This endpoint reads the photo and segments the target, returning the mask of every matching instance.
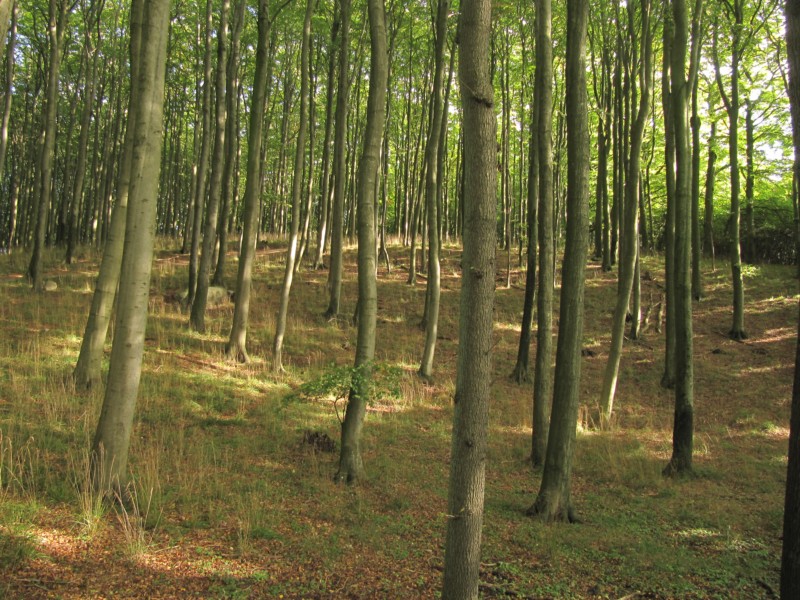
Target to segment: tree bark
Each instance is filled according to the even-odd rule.
[[[796,353],[791,412],[783,533],[780,592],[781,600],[793,600],[800,597],[800,326],[799,326]],[[785,4],[787,49],[789,66],[789,96],[791,109],[794,156],[794,173],[795,181],[800,181],[800,4],[795,0],[786,0]]]
[[[567,120],[567,226],[560,305],[560,323],[557,348],[552,416],[543,475],[538,497],[527,513],[537,516],[545,522],[575,520],[570,494],[570,485],[579,403],[585,262],[589,245],[588,224],[588,207],[590,164],[585,54],[588,7],[587,0],[567,0],[566,102]]]
[[[426,379],[432,377],[433,363],[437,337],[440,296],[440,268],[439,249],[440,245],[438,216],[439,212],[438,194],[439,176],[439,148],[444,107],[443,98],[445,61],[444,51],[447,34],[447,21],[449,9],[449,0],[439,0],[435,25],[434,76],[431,121],[425,153],[426,173],[425,189],[427,208],[428,240],[428,274],[425,316],[425,339],[423,355],[418,375]]]
[[[346,149],[349,82],[349,46],[350,34],[351,0],[339,0],[341,24],[341,43],[340,48],[334,138],[334,189],[332,213],[330,268],[328,281],[329,291],[329,303],[324,316],[329,319],[335,318],[339,315],[341,297],[343,237],[346,169]]]
[[[459,77],[463,109],[464,161],[464,249],[462,257],[462,285],[460,295],[459,342],[448,495],[447,528],[442,596],[444,600],[470,600],[478,598],[478,592],[487,449],[488,409],[490,394],[496,239],[496,119],[489,60],[492,2],[488,0],[463,0],[459,20]]]
[[[368,0],[368,7],[371,47],[367,116],[362,153],[358,171],[357,191],[358,197],[358,330],[354,374],[344,420],[341,427],[341,450],[338,470],[333,479],[338,482],[353,483],[361,477],[363,472],[363,463],[360,450],[360,440],[366,406],[370,399],[371,373],[375,350],[375,337],[377,314],[377,256],[375,223],[375,206],[382,140],[384,130],[386,87],[388,71],[387,38],[383,0]]]
[[[131,63],[139,62],[139,76],[135,82],[135,97],[132,101],[135,127],[129,205],[131,218],[127,222],[120,285],[120,294],[107,388],[91,451],[92,463],[92,479],[95,489],[104,493],[115,492],[122,495],[126,483],[129,444],[132,430],[144,348],[154,238],[160,164],[167,32],[169,23],[169,0],[134,0],[130,19],[143,18],[140,55],[131,57]]]
[[[295,152],[294,169],[291,198],[291,227],[279,308],[276,318],[276,330],[273,342],[273,371],[278,372],[283,371],[282,356],[282,347],[287,321],[290,295],[294,272],[295,263],[297,256],[302,183],[303,177],[303,165],[305,154],[305,144],[308,126],[308,104],[309,86],[308,82],[311,26],[311,19],[315,0],[307,0],[303,26],[301,54],[300,121]]]
[[[228,357],[242,363],[249,361],[246,344],[252,283],[252,267],[255,256],[259,214],[261,185],[261,152],[263,136],[264,115],[267,93],[268,79],[265,75],[268,69],[268,50],[270,33],[269,0],[259,0],[257,19],[258,23],[258,36],[252,100],[249,120],[247,170],[244,197],[243,231],[238,266],[233,321],[226,351]]]
[[[227,115],[226,94],[232,92],[226,88],[228,18],[230,7],[230,0],[223,0],[220,15],[220,21],[217,33],[217,60],[215,80],[215,135],[211,166],[211,175],[209,185],[202,245],[202,250],[198,269],[196,290],[191,307],[190,323],[194,331],[205,333],[205,315],[210,277],[215,244],[224,165],[225,134]]]

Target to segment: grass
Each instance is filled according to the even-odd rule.
[[[68,378],[77,355],[99,256],[89,249],[69,268],[54,253],[46,258],[46,277],[59,282],[55,293],[32,295],[22,276],[27,261],[21,253],[0,258],[0,596],[34,598],[157,597],[264,598],[436,598],[441,579],[458,323],[459,249],[447,246],[444,251],[442,309],[434,381],[425,384],[415,375],[423,341],[420,321],[425,284],[406,286],[407,251],[394,246],[392,274],[380,269],[377,360],[389,375],[369,407],[363,434],[366,479],[353,489],[332,483],[338,456],[305,443],[309,430],[339,441],[339,378],[353,363],[357,332],[346,320],[324,320],[326,272],[302,270],[295,282],[284,352],[285,374],[272,374],[269,355],[282,270],[282,246],[273,242],[258,252],[247,347],[254,362],[244,366],[225,361],[223,353],[233,306],[209,309],[206,335],[193,334],[175,298],[186,281],[186,258],[163,246],[155,257],[144,367],[131,450],[131,487],[126,501],[111,509],[89,493],[87,451],[102,402],[102,390],[79,396]],[[746,271],[746,343],[728,341],[731,295],[728,272],[721,262],[715,272],[704,264],[706,298],[695,306],[696,477],[667,481],[660,475],[671,449],[672,397],[660,387],[664,340],[653,324],[642,340],[625,344],[612,426],[604,432],[593,427],[609,339],[615,276],[589,265],[585,346],[595,354],[583,357],[582,406],[571,489],[581,524],[546,526],[523,515],[535,498],[541,474],[529,469],[531,385],[516,386],[508,379],[516,360],[525,273],[514,272],[510,290],[499,273],[495,315],[494,364],[481,577],[483,597],[576,598],[771,598],[777,589],[797,299],[793,268],[766,265]],[[659,302],[664,268],[656,257],[644,257],[643,303]],[[350,316],[356,299],[355,254],[346,255],[342,313]],[[227,280],[232,286],[237,261],[232,255]]]

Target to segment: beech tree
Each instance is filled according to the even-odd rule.
[[[588,223],[589,169],[590,164],[586,75],[586,36],[589,4],[584,0],[568,0],[567,15],[566,94],[568,167],[567,176],[567,227],[560,301],[560,324],[556,354],[552,413],[546,454],[540,490],[534,503],[528,510],[528,515],[535,515],[545,522],[575,520],[570,493],[570,486],[579,404],[579,388],[581,372],[581,350],[583,327],[583,304],[585,263],[589,244]]]
[[[91,449],[93,483],[96,490],[103,492],[114,491],[122,495],[127,478],[128,456],[143,357],[155,228],[159,175],[161,160],[165,66],[169,19],[169,0],[133,0],[131,11],[131,30],[141,27],[139,54],[131,56],[131,64],[138,63],[138,76],[132,89],[130,125],[134,128],[129,199],[121,274],[119,286],[120,290],[108,380],[101,412]]]
[[[800,596],[800,324],[799,324],[796,351],[793,390],[792,394],[786,491],[785,495],[780,590],[781,600],[790,600]],[[800,181],[800,3],[795,0],[786,0],[785,5],[787,50],[789,67],[788,86],[792,120],[792,136],[794,152],[793,168],[795,181]]]
[[[459,337],[448,494],[448,505],[442,598],[458,600],[478,599],[478,592],[487,446],[488,412],[491,375],[492,333],[495,279],[496,217],[496,125],[494,99],[490,68],[492,0],[463,0],[458,24],[459,62],[458,69],[463,117],[464,153],[464,251],[462,257],[462,285],[460,294]]]
[[[334,476],[334,481],[352,483],[364,473],[360,447],[361,432],[367,404],[370,399],[371,373],[375,350],[375,335],[377,316],[377,258],[375,209],[382,137],[384,132],[386,87],[388,71],[387,38],[385,20],[385,9],[383,0],[368,0],[368,8],[370,39],[370,69],[366,127],[364,133],[364,142],[358,170],[358,288],[358,331],[354,372],[344,419],[341,426],[341,447],[338,471]]]

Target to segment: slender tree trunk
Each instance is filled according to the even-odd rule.
[[[346,172],[346,147],[349,80],[349,52],[351,0],[338,0],[340,9],[341,23],[341,36],[335,122],[333,164],[334,162],[334,192],[332,212],[330,269],[328,281],[329,291],[329,303],[324,316],[329,319],[335,318],[339,315],[341,295],[343,249],[345,188]]]
[[[691,276],[692,297],[696,302],[704,297],[701,267],[701,256],[702,252],[700,218],[700,129],[701,125],[698,106],[698,83],[697,79],[692,87],[691,96],[692,111],[691,122],[692,149],[691,154]]]
[[[557,348],[552,418],[541,486],[537,499],[528,512],[547,522],[558,520],[574,521],[570,492],[570,485],[579,403],[585,262],[589,244],[588,231],[588,212],[590,157],[586,81],[586,36],[589,4],[584,0],[568,0],[567,9],[566,97],[568,170],[567,175],[567,227],[560,306],[560,323]]]
[[[330,147],[333,128],[334,84],[336,80],[336,40],[339,28],[339,22],[338,13],[335,13],[331,29],[331,37],[329,47],[326,93],[325,126],[322,160],[322,174],[318,229],[317,230],[317,245],[313,268],[316,270],[324,267],[324,254],[328,233],[328,218],[330,199]],[[337,3],[334,10],[338,9]]]
[[[672,0],[672,12],[674,28],[671,61],[671,95],[675,148],[675,254],[674,259],[675,295],[675,405],[673,433],[673,450],[671,460],[663,472],[668,475],[685,473],[692,471],[693,435],[693,350],[691,282],[691,162],[689,116],[689,98],[693,76],[686,76],[686,62],[689,29],[685,0]]]
[[[437,14],[435,24],[434,77],[431,121],[425,154],[426,172],[426,193],[428,233],[428,272],[425,329],[425,341],[423,355],[418,374],[424,378],[431,378],[437,336],[440,295],[440,267],[439,250],[440,246],[438,217],[439,213],[438,192],[440,174],[439,169],[439,148],[444,107],[443,99],[445,68],[444,52],[447,33],[447,21],[449,9],[449,0],[438,0]]]
[[[371,50],[367,115],[363,147],[358,172],[357,190],[358,198],[358,285],[359,289],[358,308],[358,330],[354,374],[344,420],[341,427],[341,450],[338,470],[334,481],[351,483],[359,479],[363,472],[363,463],[360,450],[360,439],[366,407],[370,399],[369,393],[375,348],[375,338],[377,314],[377,267],[375,206],[381,149],[381,141],[384,134],[386,86],[388,75],[387,39],[383,0],[368,0]]]
[[[3,12],[5,5],[12,6],[10,38],[6,50],[5,73],[5,86],[3,91],[2,112],[0,123],[0,181],[3,178],[6,160],[8,145],[9,126],[13,96],[14,62],[14,54],[16,47],[17,19],[18,10],[15,0],[5,0],[0,6],[0,27],[2,27],[3,17]],[[14,234],[16,223],[16,210],[15,193],[9,193],[10,200],[9,205],[8,234],[6,249],[9,253],[13,245]],[[4,35],[0,40],[6,40]],[[13,190],[13,184],[8,187]]]
[[[532,464],[536,467],[544,464],[549,434],[553,384],[552,363],[552,310],[554,290],[555,243],[554,232],[554,184],[552,136],[553,75],[552,60],[552,8],[550,0],[537,0],[536,40],[535,49],[536,55],[535,96],[538,106],[535,119],[538,134],[537,149],[539,174],[538,181],[538,221],[539,265],[537,311],[537,346],[533,394]]]
[[[224,165],[225,133],[227,116],[226,103],[226,94],[232,91],[226,89],[227,41],[228,18],[230,7],[230,0],[223,0],[220,15],[220,21],[217,33],[217,60],[215,82],[215,135],[208,195],[202,246],[195,293],[191,308],[190,323],[194,330],[201,333],[205,332],[205,316],[212,263],[214,252]]]
[[[68,7],[66,0],[50,0],[48,32],[49,46],[49,61],[48,76],[43,113],[43,139],[37,174],[38,180],[37,184],[38,192],[34,246],[28,270],[28,276],[35,291],[43,290],[42,257],[45,245],[54,184],[53,164],[55,159],[55,146],[59,75],[66,24]]]
[[[704,204],[703,239],[703,251],[705,255],[710,255],[713,261],[715,256],[713,220],[714,216],[714,194],[716,171],[716,121],[712,120],[708,144],[708,157],[705,181]]]
[[[612,413],[624,337],[626,316],[636,273],[639,241],[638,227],[641,151],[645,126],[649,114],[651,54],[650,9],[649,0],[641,0],[640,9],[641,35],[638,39],[642,50],[642,58],[641,67],[638,73],[640,94],[638,107],[630,134],[630,151],[627,163],[628,171],[625,177],[625,195],[623,207],[624,213],[619,266],[619,281],[616,301],[612,323],[611,344],[604,374],[600,403],[602,424],[608,425]],[[633,31],[634,23],[629,18],[629,26]],[[638,316],[634,310],[634,319],[638,321]],[[631,41],[634,42],[635,34],[631,34]]]
[[[104,492],[114,491],[123,496],[127,475],[129,442],[131,437],[144,348],[154,238],[160,164],[167,31],[169,23],[169,0],[134,0],[131,12],[132,30],[136,19],[143,19],[140,55],[131,57],[131,63],[139,62],[139,76],[135,82],[135,97],[130,101],[134,111],[132,119],[136,129],[132,155],[130,198],[130,217],[127,221],[120,285],[120,296],[107,386],[100,417],[91,450],[93,483],[96,490]]]
[[[288,314],[290,294],[297,255],[300,216],[301,192],[303,177],[303,164],[305,156],[305,144],[308,126],[308,104],[309,86],[308,82],[311,26],[311,19],[315,0],[307,0],[302,37],[301,57],[300,120],[295,153],[294,169],[291,198],[291,228],[279,308],[276,318],[276,329],[273,345],[273,370],[278,372],[283,370],[282,357],[282,346],[285,333]]]
[[[226,346],[226,356],[244,364],[249,361],[246,345],[252,282],[252,267],[255,256],[260,202],[261,180],[261,151],[263,136],[264,115],[267,93],[268,79],[265,75],[268,69],[268,50],[270,33],[269,0],[259,0],[257,19],[258,23],[258,37],[252,99],[249,118],[247,170],[244,197],[243,231],[239,257],[233,319],[229,340]]]
[[[212,28],[212,0],[207,0],[205,14],[205,36],[204,55],[202,119],[203,123],[203,132],[197,170],[195,194],[194,199],[194,220],[191,225],[192,231],[190,250],[188,292],[186,303],[187,307],[193,307],[197,288],[200,254],[200,246],[202,231],[203,210],[205,206],[206,192],[206,183],[212,136],[211,128],[212,76],[211,48]]]

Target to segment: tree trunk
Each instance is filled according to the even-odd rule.
[[[439,211],[438,201],[439,181],[439,148],[444,107],[443,99],[445,62],[444,51],[447,34],[447,21],[449,9],[449,0],[438,0],[437,14],[435,24],[434,76],[431,120],[425,154],[425,163],[426,175],[425,190],[427,209],[428,239],[428,275],[425,314],[425,339],[423,355],[419,371],[421,377],[427,379],[431,377],[438,329],[438,321],[440,297],[440,267],[439,250],[440,246],[438,217]]]
[[[315,0],[307,0],[305,16],[303,25],[301,55],[301,74],[299,129],[297,134],[291,200],[291,227],[279,308],[276,318],[276,329],[273,345],[273,371],[278,372],[283,371],[282,356],[282,346],[285,333],[288,314],[290,294],[297,255],[300,216],[301,194],[303,175],[303,166],[305,154],[305,142],[308,126],[308,104],[309,86],[308,82],[311,26],[311,19]]]
[[[223,0],[220,13],[220,21],[217,33],[217,60],[215,80],[215,134],[211,165],[211,174],[209,185],[202,245],[202,250],[198,269],[196,290],[191,307],[190,323],[194,331],[205,333],[205,315],[211,268],[214,252],[224,166],[225,134],[227,116],[226,103],[226,94],[232,91],[226,89],[227,45],[226,41],[227,35],[230,0]]]
[[[117,189],[117,196],[112,213],[108,237],[105,246],[90,310],[77,363],[73,372],[73,378],[77,389],[90,389],[100,384],[103,351],[119,283],[126,232],[128,204],[131,182],[134,144],[137,131],[137,89],[135,85],[129,96],[127,113],[128,118],[120,161]],[[135,59],[142,54],[142,16],[132,14],[130,40],[130,81],[139,82],[140,61]],[[142,0],[137,0],[134,6],[142,11]]]
[[[784,517],[780,591],[781,600],[793,600],[800,597],[800,327],[797,341],[789,439],[788,462]],[[789,68],[789,96],[791,109],[794,155],[794,180],[800,182],[800,4],[794,0],[785,0],[786,34]]]
[[[363,472],[363,463],[360,450],[360,440],[366,406],[370,399],[369,393],[375,348],[375,338],[377,314],[377,261],[375,219],[375,203],[381,151],[381,143],[384,131],[386,87],[388,71],[387,39],[383,0],[368,0],[368,8],[371,43],[369,85],[367,116],[362,153],[358,171],[357,191],[358,197],[358,329],[355,364],[349,397],[344,420],[341,427],[341,450],[338,470],[334,481],[352,483],[360,478]]]
[[[639,41],[642,52],[641,68],[638,72],[640,93],[639,104],[630,133],[630,151],[627,163],[628,171],[625,177],[625,196],[623,206],[623,227],[622,231],[619,267],[619,281],[612,323],[611,344],[604,374],[600,403],[602,425],[608,425],[612,412],[624,336],[626,316],[636,273],[639,240],[638,223],[641,152],[644,130],[649,112],[651,65],[651,42],[649,0],[641,0],[640,5],[641,34]],[[628,24],[631,30],[631,42],[635,41],[634,25],[632,17]],[[638,322],[638,316],[634,310],[633,318]]]
[[[212,135],[211,128],[212,76],[211,48],[212,28],[212,0],[207,0],[205,14],[205,32],[203,84],[203,101],[201,109],[203,128],[200,152],[197,169],[194,203],[194,220],[191,226],[192,231],[190,248],[187,307],[193,307],[197,287],[200,253],[200,245],[202,230],[203,210],[205,206],[207,174]]]
[[[114,491],[122,496],[127,477],[128,453],[143,357],[154,238],[160,164],[167,32],[169,23],[169,2],[165,0],[134,0],[131,12],[132,30],[136,19],[143,19],[140,54],[131,57],[131,64],[139,62],[139,73],[131,101],[133,123],[135,127],[129,205],[131,218],[127,220],[120,284],[120,292],[107,388],[91,451],[92,463],[92,480],[96,490],[106,493]]]
[[[248,131],[248,145],[247,170],[244,197],[243,231],[238,265],[233,320],[229,340],[226,346],[226,356],[244,364],[249,361],[246,345],[252,282],[252,267],[256,249],[261,186],[261,150],[263,137],[264,111],[266,102],[268,79],[265,75],[268,69],[268,50],[270,33],[269,0],[259,0],[258,11],[258,36],[253,91]]]
[[[53,191],[53,165],[55,158],[55,146],[59,75],[67,16],[68,6],[66,0],[50,0],[48,32],[49,46],[49,62],[47,86],[42,117],[43,121],[41,153],[39,159],[36,185],[38,192],[34,246],[28,270],[28,276],[35,291],[42,291],[44,282],[42,272],[42,256],[46,241],[46,235]]]
[[[586,81],[585,49],[588,14],[588,2],[584,0],[567,0],[566,102],[567,120],[567,207],[568,216],[560,304],[560,323],[557,348],[552,417],[543,476],[538,497],[527,513],[539,516],[544,522],[575,520],[570,495],[570,483],[579,403],[585,262],[588,249],[588,210],[590,159]]]
[[[689,98],[693,76],[686,76],[686,62],[689,29],[685,0],[672,0],[672,12],[674,31],[671,59],[671,96],[675,150],[675,246],[674,259],[675,305],[675,402],[672,457],[664,470],[665,475],[682,474],[692,471],[693,435],[693,347],[692,326],[691,263],[691,162],[689,116]],[[693,44],[700,43],[695,36]],[[692,69],[697,67],[693,60]]]
[[[349,79],[349,49],[351,6],[353,0],[338,0],[340,8],[341,26],[341,40],[339,60],[334,139],[334,190],[332,211],[330,268],[328,281],[329,291],[329,303],[324,316],[329,319],[335,318],[339,315],[341,297],[343,238],[346,168],[346,149]]]
[[[538,221],[539,265],[537,311],[537,345],[534,380],[532,429],[532,464],[537,467],[544,464],[548,440],[549,424],[552,399],[552,310],[554,290],[555,243],[554,234],[554,191],[552,135],[553,74],[552,61],[552,11],[551,0],[537,0],[536,42],[535,47],[536,56],[535,95],[537,102],[536,126],[538,134],[537,149],[539,174],[538,181]]]

